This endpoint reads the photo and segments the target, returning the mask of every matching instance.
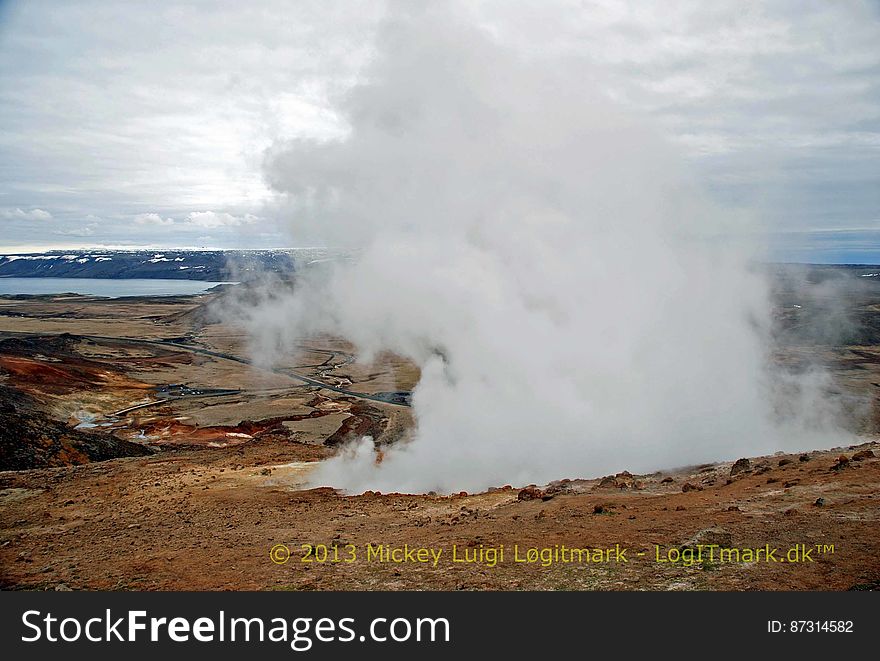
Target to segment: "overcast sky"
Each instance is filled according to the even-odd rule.
[[[356,81],[372,51],[375,28],[385,9],[380,2],[290,0],[282,2],[28,2],[0,2],[0,250],[6,252],[37,248],[108,245],[247,248],[313,245],[317,239],[290,232],[289,206],[277,204],[263,177],[264,154],[275,142],[296,137],[340,138],[347,128],[334,110],[334,99]],[[590,63],[602,88],[628,110],[648,115],[681,150],[696,175],[722,205],[745,209],[762,219],[777,258],[795,260],[880,262],[880,1],[776,2],[669,0],[654,3],[595,0],[572,2],[491,0],[466,4],[474,22],[529,56]]]

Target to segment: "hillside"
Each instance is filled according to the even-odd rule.
[[[73,250],[28,254],[9,254],[0,256],[0,277],[39,277],[141,279],[181,279],[211,281],[240,280],[255,272],[270,271],[288,272],[294,269],[294,253],[286,251],[226,251],[152,250],[130,251],[96,250],[80,251]]]

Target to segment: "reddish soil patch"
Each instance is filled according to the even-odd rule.
[[[332,412],[316,410],[306,414],[285,416],[256,421],[245,420],[234,426],[208,426],[200,427],[173,420],[158,420],[139,427],[152,445],[192,446],[217,445],[225,446],[238,445],[270,433],[287,438],[291,433],[283,427],[283,422],[304,420],[322,417]]]
[[[107,370],[106,366],[64,363],[63,365],[44,362],[37,359],[9,356],[0,356],[0,368],[9,374],[13,382],[24,390],[38,390],[48,392],[62,392],[89,387],[108,387],[145,389],[153,387]]]

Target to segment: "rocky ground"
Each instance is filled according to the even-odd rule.
[[[329,489],[299,490],[310,464],[328,454],[326,448],[269,440],[222,448],[166,452],[148,457],[112,460],[80,466],[5,473],[0,478],[0,564],[4,589],[90,589],[303,590],[384,589],[691,590],[696,589],[839,590],[880,588],[880,443],[795,455],[753,458],[746,467],[719,464],[642,476],[623,474],[602,480],[575,480],[532,489],[503,488],[484,493],[447,496],[373,494],[342,496]],[[778,547],[781,556],[797,544],[813,550],[808,561],[797,563],[707,561],[691,565],[656,561],[669,557],[688,543],[741,548]],[[513,560],[514,544],[525,559],[530,547],[628,548],[627,562],[528,564]],[[439,563],[385,563],[367,558],[367,544],[418,547],[444,552]],[[452,563],[450,555],[455,544],[459,554],[506,546],[506,559],[492,567],[485,563]],[[331,562],[302,562],[301,544],[329,545]],[[284,565],[272,561],[269,551],[281,543],[292,553]],[[352,544],[358,557],[347,563]],[[332,562],[334,544],[341,561]]]
[[[880,383],[880,349],[873,335],[880,326],[880,298],[860,282],[849,299],[847,338],[808,323],[810,306],[828,316],[827,300],[801,296],[800,285],[777,291],[781,332],[788,342],[779,359],[791,366],[820,361],[830,369],[837,391],[862,414],[852,421],[851,434],[831,437],[815,451],[669,470],[649,475],[563,476],[553,484],[496,488],[484,493],[446,496],[367,493],[355,496],[304,487],[309,472],[347,440],[368,434],[381,443],[401,442],[413,427],[410,412],[399,397],[419,379],[415,367],[391,355],[367,365],[354,361],[353,348],[336,338],[313,338],[271,370],[247,365],[247,336],[212,312],[221,293],[194,297],[106,300],[75,296],[0,298],[0,585],[5,589],[649,589],[876,589],[880,584],[880,458],[876,389]],[[783,558],[793,548],[808,554],[804,562],[752,561],[744,554],[761,548]],[[703,556],[701,563],[687,561],[699,547],[738,549],[740,559]],[[566,561],[562,548],[603,549],[601,561]],[[316,547],[319,561],[303,562],[303,545]],[[377,547],[403,558],[404,562],[385,562]],[[556,555],[542,565],[540,550]]]

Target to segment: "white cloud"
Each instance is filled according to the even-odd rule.
[[[162,218],[158,213],[143,213],[135,216],[134,218],[134,222],[139,225],[160,226],[169,226],[174,224],[174,220],[171,218]]]
[[[69,236],[84,237],[94,236],[95,225],[91,224],[82,227],[65,230],[57,230],[53,233],[57,235]]]
[[[0,217],[7,220],[18,220],[35,221],[52,220],[52,214],[42,209],[36,208],[28,210],[24,210],[19,208],[0,210]]]
[[[204,228],[212,229],[222,227],[227,227],[238,226],[252,223],[256,221],[257,217],[250,214],[246,214],[241,216],[237,216],[224,212],[216,212],[210,211],[199,211],[191,212],[187,217],[187,222],[192,225]]]
[[[8,207],[0,219],[19,219],[39,204],[53,209],[56,223],[77,227],[90,212],[112,220],[152,208],[178,219],[175,230],[195,226],[218,228],[240,226],[246,210],[263,215],[270,194],[260,170],[265,150],[278,139],[335,139],[348,129],[333,100],[356,81],[375,45],[375,25],[386,3],[367,0],[240,3],[169,3],[160,11],[133,3],[47,1],[38,3],[7,3],[0,26],[0,185],[0,198]],[[561,70],[586,61],[593,65],[589,77],[625,106],[654,117],[694,162],[697,175],[732,202],[766,200],[770,223],[800,227],[846,225],[876,216],[876,183],[866,174],[878,170],[877,108],[880,101],[880,24],[876,2],[866,0],[838,3],[672,0],[657,4],[599,0],[480,0],[464,3],[470,16],[501,42],[535,59],[555,58]],[[137,225],[102,223],[100,230],[111,243],[136,240]],[[236,219],[186,214],[207,209],[233,209]],[[9,227],[14,239],[31,242],[27,227]],[[236,245],[240,238],[229,232],[218,239]],[[146,45],[144,35],[161,35]]]

